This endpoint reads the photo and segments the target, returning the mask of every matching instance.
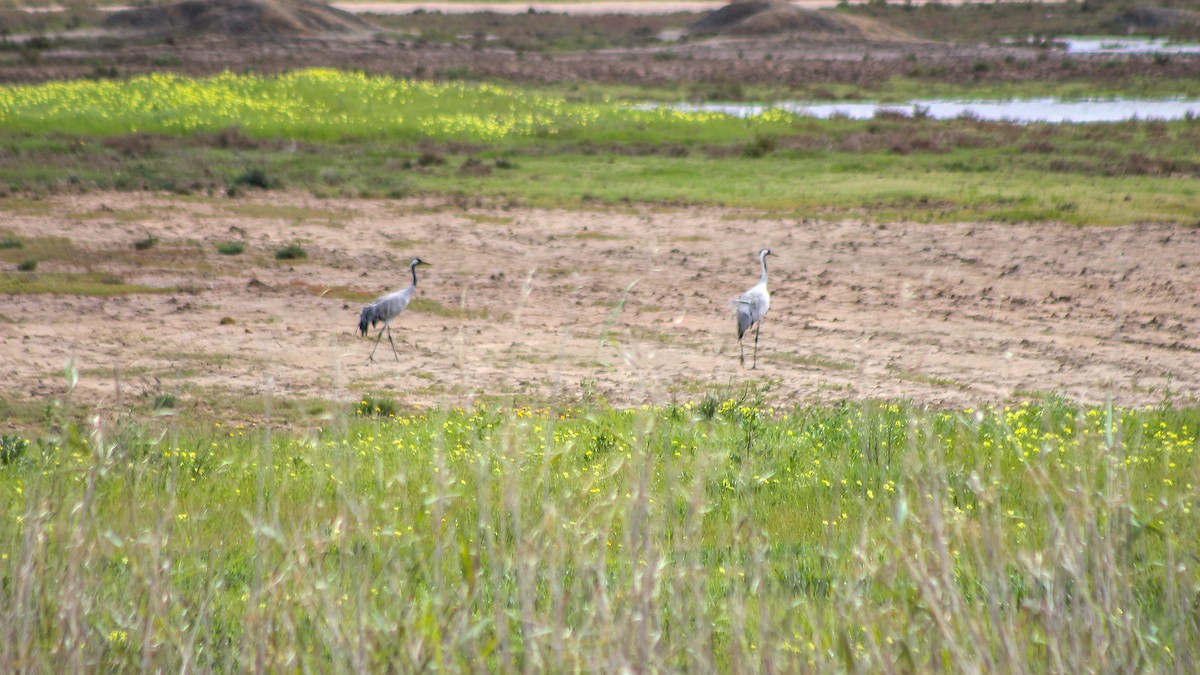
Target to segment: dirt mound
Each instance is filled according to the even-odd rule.
[[[351,34],[371,29],[371,25],[352,14],[312,0],[185,0],[171,5],[136,8],[115,13],[105,20],[105,27],[118,30],[131,30],[153,34],[224,35],[245,37],[291,35]]]
[[[1200,12],[1188,10],[1164,8],[1150,5],[1143,5],[1122,12],[1117,18],[1118,23],[1131,28],[1154,29],[1160,29],[1184,26],[1200,26]]]
[[[694,35],[766,36],[788,34],[798,34],[817,39],[912,39],[911,37],[869,19],[851,18],[827,12],[803,9],[783,0],[748,0],[728,5],[712,12],[690,26],[688,32]]]

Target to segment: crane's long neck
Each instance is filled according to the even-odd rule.
[[[767,266],[766,261],[766,254],[760,256],[760,260],[762,268],[762,273],[760,279],[760,284],[766,284],[768,276]]]
[[[417,283],[416,264],[410,265],[410,269],[412,276],[412,287],[417,287]]]

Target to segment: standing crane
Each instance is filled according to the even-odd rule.
[[[373,302],[364,306],[360,315],[358,328],[362,336],[368,336],[368,327],[372,328],[380,322],[384,324],[380,331],[369,358],[374,362],[374,353],[386,329],[395,358],[399,362],[398,354],[390,332],[390,323],[407,308],[413,296],[417,283],[416,267],[421,266],[432,266],[419,258],[414,257],[409,265],[412,276],[412,283],[407,288],[384,295]]]
[[[744,368],[744,347],[742,341],[743,336],[751,326],[755,326],[755,336],[754,357],[752,369],[756,369],[757,361],[757,350],[761,323],[769,308],[770,298],[767,286],[767,271],[766,256],[773,255],[770,249],[765,248],[760,251],[759,256],[762,271],[759,282],[732,303],[736,313],[738,340],[740,352],[740,364]]]

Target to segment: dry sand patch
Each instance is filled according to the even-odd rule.
[[[593,211],[469,208],[419,201],[320,200],[301,194],[268,193],[237,201],[112,193],[53,198],[46,209],[5,210],[5,228],[24,238],[64,236],[88,254],[75,261],[45,261],[36,273],[93,270],[117,275],[126,282],[177,288],[177,292],[100,297],[0,294],[0,374],[18,394],[37,398],[63,394],[62,366],[71,359],[82,372],[80,395],[101,406],[116,402],[115,370],[123,372],[121,397],[177,389],[187,398],[260,393],[352,401],[368,390],[417,404],[468,403],[476,397],[578,398],[590,392],[618,404],[686,400],[708,386],[768,386],[771,399],[784,403],[870,398],[909,398],[935,406],[963,406],[1052,391],[1088,402],[1157,403],[1166,397],[1199,395],[1200,279],[1194,268],[1200,229],[1164,226],[1101,228],[966,223],[938,225],[760,218],[753,212],[718,209],[600,209]],[[394,361],[385,339],[373,364],[366,361],[372,342],[354,335],[360,302],[349,298],[378,294],[407,285],[407,262],[413,254],[433,263],[419,278],[424,310],[409,312],[393,325],[402,359]],[[763,326],[759,371],[739,369],[729,300],[757,281],[756,251],[770,245],[772,308]],[[297,240],[309,251],[307,261],[275,261],[274,250]],[[217,254],[215,242],[243,240],[248,250],[238,257]],[[160,242],[147,252],[132,251],[133,243],[150,235]]]

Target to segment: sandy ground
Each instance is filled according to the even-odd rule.
[[[125,282],[182,288],[179,292],[100,298],[40,295],[0,295],[0,375],[14,392],[37,398],[63,394],[62,365],[72,359],[82,373],[79,394],[101,405],[117,401],[116,370],[123,372],[121,396],[146,396],[169,389],[190,397],[263,393],[351,401],[365,391],[390,394],[409,404],[461,404],[478,397],[579,397],[588,391],[619,404],[687,400],[707,386],[768,386],[770,399],[784,403],[901,396],[936,406],[976,405],[1041,392],[1058,392],[1084,401],[1141,404],[1200,394],[1200,275],[1196,270],[1200,228],[1157,226],[1097,228],[979,224],[936,225],[764,220],[741,211],[609,209],[585,212],[459,207],[410,201],[319,200],[300,194],[269,193],[240,201],[115,193],[56,198],[42,211],[3,208],[3,227],[23,237],[65,236],[86,253],[75,262],[45,262],[36,273],[93,270],[120,275]],[[354,334],[360,303],[333,298],[343,287],[376,294],[408,285],[406,264],[412,254],[434,263],[421,277],[417,293],[443,310],[407,313],[393,327],[401,358],[396,362],[384,337],[374,364],[367,359],[373,343]],[[758,371],[740,369],[729,301],[757,281],[756,251],[770,245],[772,306],[762,329]],[[311,258],[290,264],[273,260],[276,247],[302,240]],[[213,244],[234,239],[247,243],[243,256],[219,256]],[[151,234],[161,241],[149,251],[133,252],[132,243]]]

